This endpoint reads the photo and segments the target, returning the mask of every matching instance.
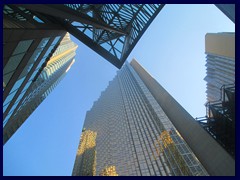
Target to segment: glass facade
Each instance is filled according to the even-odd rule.
[[[26,66],[19,77],[19,78],[14,85],[11,91],[4,102],[3,112],[4,112],[9,108],[11,108],[5,118],[3,123],[4,131],[4,142],[13,134],[38,106],[52,91],[63,78],[66,74],[67,71],[75,61],[74,58],[76,54],[77,45],[70,40],[70,36],[67,32],[63,39],[59,36],[53,38],[47,49],[45,49],[45,54],[42,54],[42,59],[38,58],[43,51],[50,38],[43,38],[37,47],[34,51]],[[15,98],[14,105],[13,102],[13,98],[19,88],[21,92]],[[37,58],[39,63],[34,65],[35,69],[32,70],[33,66],[32,64],[36,62]],[[24,83],[23,82],[26,77],[28,77],[28,81]],[[56,46],[57,44],[57,48],[53,53],[52,51]],[[11,101],[12,105],[11,107],[7,107]],[[43,67],[44,62],[46,64],[44,68]],[[32,73],[28,73],[31,69]],[[61,40],[60,44],[57,43]],[[51,55],[48,61],[49,55]],[[20,89],[21,85],[23,87]]]
[[[22,59],[26,53],[28,49],[33,41],[34,40],[26,40],[24,41],[20,41],[17,46],[13,52],[11,57],[10,57],[8,62],[4,68],[3,71],[3,87],[4,89],[7,85],[13,74],[20,63]]]
[[[3,76],[3,90],[4,90],[10,80],[11,80],[12,76],[18,69],[17,69],[23,58],[27,53],[32,53],[31,57],[28,59],[27,64],[24,68],[20,75],[19,75],[17,81],[16,79],[12,79],[12,81],[16,81],[15,82],[8,95],[4,101],[3,104],[3,113],[7,112],[7,114],[4,120],[3,126],[6,126],[5,125],[13,114],[14,111],[19,102],[24,95],[28,88],[29,88],[32,81],[39,70],[40,68],[46,60],[47,57],[51,56],[51,52],[54,47],[56,46],[59,41],[61,37],[62,36],[56,36],[58,37],[53,37],[54,39],[50,46],[48,48],[44,55],[40,61],[41,62],[37,61],[39,57],[43,52],[46,47],[47,49],[47,44],[50,39],[50,37],[44,38],[41,40],[34,52],[28,52],[28,50],[31,45],[34,41],[34,39],[30,40],[28,40],[20,41],[13,52],[12,55],[9,60],[5,66],[3,70],[4,71]],[[17,93],[20,88],[20,87],[24,87],[14,102],[13,103],[13,99]],[[33,73],[29,73],[32,69],[35,63],[38,66],[34,69]],[[28,78],[28,82],[24,83],[25,78]],[[8,107],[11,102],[12,106]]]
[[[87,143],[87,139],[83,139],[83,134],[87,131],[96,133],[94,150],[95,150],[95,162],[90,165],[82,162],[88,161],[88,157],[78,153],[76,158],[72,175],[75,176],[88,175],[82,169],[94,170],[96,176],[106,175],[115,176],[113,175],[126,176],[203,176],[208,174],[179,133],[149,91],[132,67],[127,63],[118,72],[115,78],[110,82],[108,87],[101,95],[99,99],[94,104],[91,110],[87,112],[84,124],[84,128],[78,149],[84,152],[89,149],[83,146]],[[95,167],[91,167],[94,163]]]

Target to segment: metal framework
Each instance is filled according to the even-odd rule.
[[[225,14],[235,25],[235,4],[215,4],[215,6]]]
[[[61,25],[62,28],[74,36],[86,45],[102,56],[107,60],[118,68],[122,68],[121,67],[134,47],[148,27],[164,6],[164,4],[61,4],[63,5],[55,4],[18,4],[14,5],[9,5],[4,8],[4,15],[10,17],[16,21],[25,21],[31,26],[40,27],[44,24],[50,27],[54,27],[54,25]]]
[[[228,85],[223,85],[221,88],[221,98],[219,101],[209,102],[206,105],[206,115],[205,117],[197,118],[196,119],[203,128],[221,145],[234,157],[235,157],[235,84],[232,84]]]

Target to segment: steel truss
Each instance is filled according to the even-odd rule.
[[[164,6],[164,4],[61,4],[63,5],[55,4],[18,4],[4,6],[4,16],[11,17],[15,21],[25,22],[29,24],[30,27],[38,27],[42,28],[53,27],[56,25],[61,25],[62,29],[67,31],[107,60],[118,68],[120,68],[126,60],[138,41],[154,19]]]
[[[210,102],[206,103],[206,115],[205,117],[197,118],[196,119],[199,123],[213,138],[217,140],[219,144],[223,146],[234,158],[235,156],[235,84],[230,84],[228,85],[223,85],[221,88],[221,97],[219,101]]]

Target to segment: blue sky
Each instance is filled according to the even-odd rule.
[[[71,39],[79,46],[77,50],[76,60],[66,76],[55,89],[42,103],[25,122],[21,127],[3,147],[3,175],[46,175],[67,176],[71,175],[86,111],[91,109],[92,103],[99,98],[101,91],[105,90],[109,82],[115,76],[117,69],[107,61],[75,38],[71,35]],[[166,5],[149,27],[131,53],[128,58],[129,63],[133,57],[184,107],[194,118],[206,115],[204,104],[206,101],[206,82],[202,79],[206,76],[205,57],[205,37],[206,33],[228,32],[235,32],[235,24],[230,21],[218,8],[213,5],[173,5]]]

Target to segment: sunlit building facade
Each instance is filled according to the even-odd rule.
[[[221,96],[221,87],[224,85],[235,84],[235,33],[207,33],[205,37],[205,53],[207,54],[206,58],[206,66],[207,74],[204,80],[207,82],[207,91],[206,89],[207,97],[207,101],[216,101],[220,100]]]
[[[84,124],[84,128],[79,145],[72,176],[83,176],[90,175],[83,172],[83,169],[90,169],[97,176],[175,176],[199,176],[209,175],[167,116],[131,65],[126,63],[109,84],[105,91],[101,93],[100,97],[93,105],[90,111],[87,112]],[[83,163],[89,159],[83,156],[83,152],[87,152],[90,150],[86,146],[85,132],[95,132],[94,143],[94,168],[92,168],[92,162],[90,165]]]
[[[83,129],[81,136],[81,143],[78,149],[77,153],[78,159],[76,159],[76,165],[74,168],[73,173],[77,175],[83,174],[89,176],[95,176],[96,174],[96,141],[97,133],[93,131]]]
[[[207,55],[206,66],[206,70],[207,75],[204,79],[207,83],[206,94],[207,98],[207,102],[205,103],[206,109],[206,115],[202,117],[197,118],[197,120],[200,124],[227,152],[235,159],[235,33],[207,33],[205,37],[205,52]]]
[[[7,28],[4,31],[5,37],[4,42],[7,42],[4,46],[4,57],[3,80],[3,143],[4,145],[17,130],[38,106],[57,85],[65,75],[74,62],[75,52],[77,48],[77,45],[71,41],[69,33],[57,30],[46,30],[32,29],[22,30],[16,29],[14,30]]]

